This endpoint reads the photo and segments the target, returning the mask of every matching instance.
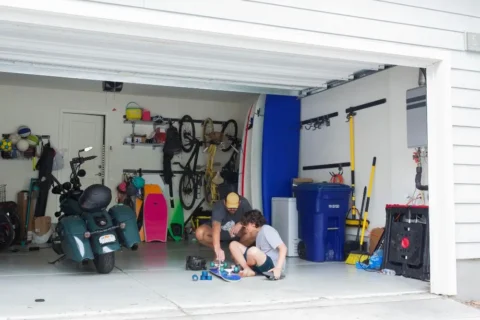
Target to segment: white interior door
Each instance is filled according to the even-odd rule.
[[[65,152],[64,157],[65,165],[62,171],[62,182],[69,181],[71,171],[69,162],[73,158],[78,157],[78,151],[90,146],[94,149],[82,153],[83,157],[96,155],[97,158],[86,162],[80,167],[86,171],[86,176],[80,179],[83,189],[93,184],[103,184],[104,161],[102,160],[104,140],[104,116],[98,115],[92,115],[69,113],[63,114],[62,137],[62,148]]]

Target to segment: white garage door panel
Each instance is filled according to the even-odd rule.
[[[454,197],[455,203],[460,204],[480,204],[480,185],[472,184],[456,184],[454,187]]]
[[[474,146],[480,146],[480,128],[472,127],[464,127],[454,126],[453,129],[453,145]]]
[[[429,9],[437,11],[441,11],[454,13],[463,15],[480,17],[480,8],[478,5],[478,0],[457,0],[455,1],[449,0],[390,0],[377,0],[379,1],[396,3],[414,7]]]
[[[478,259],[480,256],[480,243],[458,243],[456,246],[456,255],[457,259]]]
[[[480,204],[456,204],[455,207],[456,223],[480,223]]]
[[[144,8],[155,9],[160,11],[186,14],[204,19],[203,24],[211,24],[216,22],[204,20],[207,18],[214,18],[230,25],[237,23],[250,24],[263,27],[269,26],[350,36],[403,43],[423,45],[441,48],[458,49],[463,49],[463,34],[459,32],[420,27],[406,24],[385,23],[377,19],[373,20],[365,19],[344,15],[335,15],[327,12],[301,10],[290,7],[273,6],[266,4],[243,1],[227,1],[203,0],[201,6],[195,5],[195,1],[170,1],[144,0]],[[341,3],[333,2],[338,6],[346,6],[351,5],[351,1],[341,1]]]
[[[452,72],[452,87],[457,88],[471,89],[476,90],[480,90],[480,72],[453,69]]]
[[[480,147],[474,146],[454,146],[453,149],[453,160],[455,164],[476,165],[480,165]]]
[[[480,128],[480,108],[453,107],[452,112],[452,124],[455,126],[463,126],[476,128]]]
[[[480,223],[470,223],[468,224],[456,224],[456,242],[459,243],[463,243],[480,242]]]
[[[452,105],[454,106],[463,107],[476,108],[480,108],[480,91],[464,89],[457,88],[453,88],[452,91]]]
[[[474,165],[454,165],[454,182],[456,183],[471,184],[479,184],[480,186],[480,166]]]
[[[390,1],[386,2],[367,0],[343,0],[329,1],[307,0],[246,0],[258,3],[267,3],[284,6],[324,12],[337,13],[335,14],[360,17],[364,18],[398,23],[419,26],[462,32],[466,30],[474,30],[480,28],[480,21],[473,17],[468,17],[450,13],[431,10],[421,10],[412,6],[406,6],[397,4]],[[115,0],[108,0],[108,2],[115,2]],[[105,0],[100,1],[105,3]],[[421,15],[421,20],[418,19]]]

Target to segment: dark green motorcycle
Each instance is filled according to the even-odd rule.
[[[120,250],[121,246],[136,250],[140,241],[135,212],[129,206],[118,204],[106,210],[112,199],[112,194],[110,189],[104,185],[96,184],[90,186],[83,190],[81,188],[80,178],[86,176],[86,171],[80,168],[84,162],[95,158],[97,156],[81,157],[80,152],[89,151],[90,147],[80,151],[78,157],[71,160],[70,165],[72,171],[70,181],[62,184],[52,175],[54,186],[51,192],[60,196],[60,211],[54,213],[58,220],[53,237],[53,251],[62,256],[52,263],[65,259],[84,263],[89,260],[93,260],[98,273],[107,274],[111,272],[115,266],[115,251]]]

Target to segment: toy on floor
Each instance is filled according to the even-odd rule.
[[[225,262],[221,263],[217,263],[212,261],[210,264],[210,267],[209,272],[225,281],[230,282],[236,282],[241,280],[241,276],[238,273],[241,271],[240,266],[236,265],[231,265],[231,268],[227,268],[228,264]]]
[[[356,261],[356,269],[371,270],[380,270],[381,268],[382,263],[383,259],[383,249],[377,249],[373,254],[368,260],[368,264]]]
[[[206,259],[202,257],[198,256],[187,256],[186,259],[186,270],[198,271],[202,270],[206,270]]]
[[[231,265],[231,268],[226,268],[228,267],[228,263],[227,262],[223,262],[221,265],[218,263],[217,263],[213,261],[210,264],[210,269],[218,269],[218,267],[221,271],[225,271],[229,273],[238,273],[242,270],[241,269],[240,265]],[[220,265],[220,269],[219,266],[219,264]]]
[[[193,281],[204,280],[212,280],[212,276],[208,274],[208,271],[202,271],[200,278],[199,279],[198,275],[194,274],[192,275],[192,279]]]

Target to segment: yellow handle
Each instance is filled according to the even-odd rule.
[[[369,182],[367,194],[367,197],[365,211],[363,218],[362,229],[360,242],[360,246],[364,245],[363,244],[366,226],[368,214],[370,199],[373,186],[373,183],[376,165],[376,157],[374,157],[373,160],[372,165]]]
[[[352,216],[355,216],[357,211],[355,201],[356,203],[355,190],[355,152],[354,147],[355,149],[354,136],[354,117],[353,115],[349,115],[348,119],[349,123],[350,139],[350,159],[351,175],[352,197]]]

